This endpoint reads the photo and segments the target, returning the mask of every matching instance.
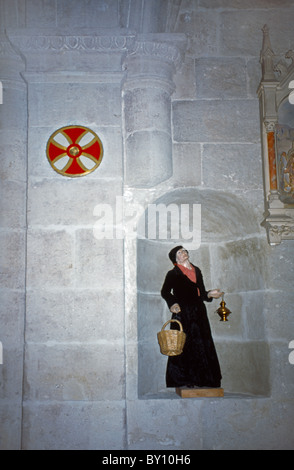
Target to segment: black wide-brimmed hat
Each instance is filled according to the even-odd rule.
[[[176,264],[176,255],[177,251],[183,248],[183,246],[177,246],[173,248],[169,253],[169,257],[173,264]]]

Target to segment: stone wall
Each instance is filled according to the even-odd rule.
[[[281,55],[294,46],[293,27],[294,8],[291,1],[233,0],[159,0],[33,1],[1,0],[0,76],[4,91],[0,107],[1,169],[1,281],[0,340],[3,346],[3,362],[0,366],[0,449],[149,449],[176,450],[209,449],[293,449],[293,392],[294,366],[289,363],[289,343],[293,338],[293,240],[271,248],[261,225],[264,208],[258,101],[256,91],[260,78],[261,27],[267,22],[275,52]],[[228,307],[233,311],[226,325],[214,314],[219,302],[209,303],[208,312],[222,368],[225,397],[220,399],[181,399],[164,385],[166,358],[159,353],[156,334],[170,314],[159,294],[165,273],[171,266],[166,254],[177,240],[133,238],[132,227],[138,227],[149,204],[201,204],[201,247],[191,251],[192,260],[202,268],[207,288],[220,287],[225,290]],[[74,124],[87,126],[100,136],[105,154],[98,169],[81,178],[66,178],[53,170],[46,159],[46,143],[53,132],[61,127]],[[118,200],[124,200],[126,237],[98,238],[95,233],[102,203],[116,214]],[[114,219],[114,229],[120,229],[120,220]]]

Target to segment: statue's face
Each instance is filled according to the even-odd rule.
[[[189,259],[189,255],[187,250],[183,248],[181,248],[181,249],[177,251],[176,256],[176,261],[180,264]]]

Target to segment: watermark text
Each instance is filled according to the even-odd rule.
[[[200,247],[201,239],[201,205],[193,203],[185,203],[181,204],[171,203],[168,205],[162,203],[156,204],[149,204],[145,207],[138,203],[133,203],[128,201],[122,196],[116,196],[116,200],[114,205],[108,204],[97,204],[93,211],[93,215],[99,219],[94,223],[93,234],[96,239],[128,239],[169,240],[173,241],[180,240],[184,241],[187,249],[195,250]]]

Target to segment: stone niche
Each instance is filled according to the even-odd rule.
[[[232,312],[227,323],[221,321],[216,311],[220,303],[216,300],[206,304],[213,335],[220,360],[223,378],[222,385],[226,392],[257,395],[267,395],[269,391],[269,356],[268,345],[265,338],[263,305],[266,255],[267,245],[258,235],[258,222],[252,218],[252,213],[244,202],[236,196],[228,193],[211,190],[185,189],[171,191],[155,201],[155,204],[176,205],[180,208],[181,204],[201,204],[201,243],[198,249],[190,251],[190,257],[193,263],[199,266],[202,271],[206,288],[222,288],[225,292],[225,301]],[[165,371],[167,358],[160,353],[156,334],[170,317],[170,313],[160,293],[166,272],[173,267],[168,257],[169,250],[176,244],[188,245],[183,238],[151,239],[141,237],[137,242],[138,324],[138,391],[140,398],[147,398],[155,395],[159,397],[174,390],[165,388]],[[190,220],[190,228],[194,224],[192,208],[189,212]],[[167,218],[169,226],[167,232],[168,237],[172,234],[171,221]]]

